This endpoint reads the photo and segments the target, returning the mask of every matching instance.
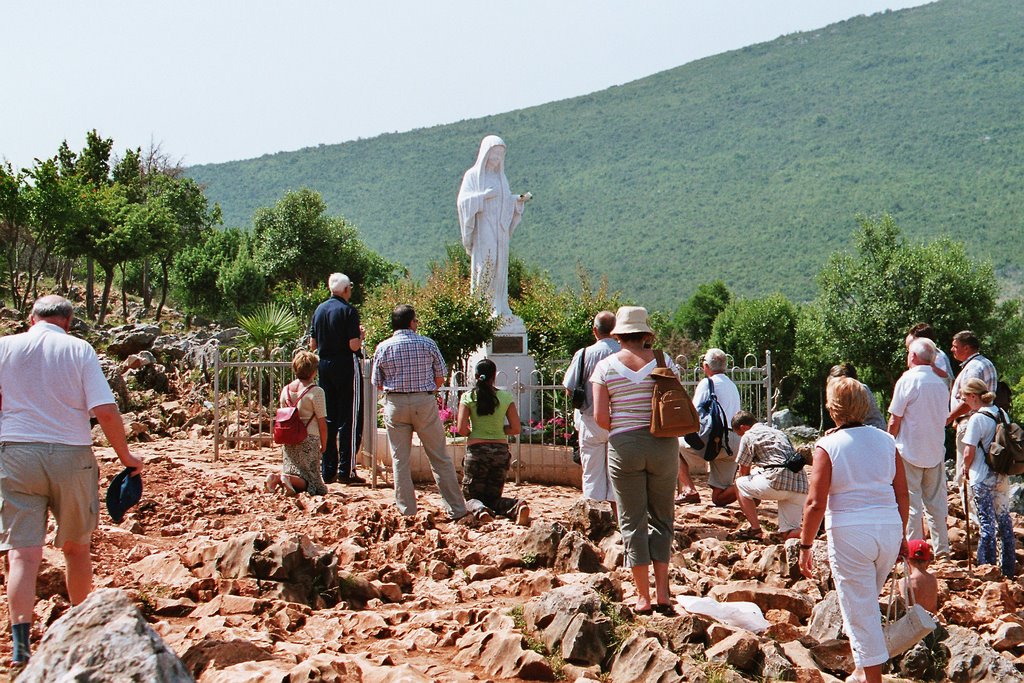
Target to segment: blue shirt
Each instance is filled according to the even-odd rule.
[[[333,296],[319,305],[314,313],[309,330],[311,336],[316,342],[318,356],[323,359],[344,360],[351,359],[354,354],[349,345],[350,340],[360,338],[360,321],[358,311],[341,297]]]
[[[438,347],[434,341],[427,337],[419,335],[409,329],[395,330],[392,336],[377,346],[373,359],[371,377],[373,384],[389,392],[401,393],[434,392],[437,388],[436,377],[447,377],[447,369]]]

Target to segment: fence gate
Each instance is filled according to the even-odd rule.
[[[278,348],[271,351],[268,357],[260,348],[247,351],[232,347],[217,347],[214,359],[214,461],[218,460],[221,446],[238,449],[273,447],[272,424],[282,388],[294,379],[291,367],[291,351]],[[364,449],[369,450],[375,445],[376,424],[376,393],[369,383],[369,360],[362,361],[363,382],[364,429],[363,438]]]

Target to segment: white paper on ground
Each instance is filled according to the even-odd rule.
[[[749,602],[719,602],[711,598],[703,598],[691,596],[677,596],[677,602],[687,611],[708,616],[728,625],[733,626],[755,632],[763,631],[771,625],[764,617],[762,612],[756,604]]]

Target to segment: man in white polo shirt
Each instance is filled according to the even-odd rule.
[[[91,533],[98,525],[98,466],[91,449],[90,412],[94,414],[122,464],[140,476],[144,463],[129,452],[121,417],[92,345],[69,334],[73,311],[70,301],[52,294],[36,300],[31,313],[32,327],[25,333],[0,338],[0,497],[3,503],[0,513],[0,551],[8,554],[7,595],[13,638],[13,664],[18,669],[29,660],[29,631],[33,615],[36,582],[46,535],[48,510],[56,519],[55,547],[61,547],[65,558],[68,595],[73,605],[81,603],[92,590]]]
[[[723,507],[737,500],[734,482],[737,466],[736,457],[741,438],[729,428],[728,435],[728,452],[724,446],[712,462],[704,461],[703,453],[690,447],[681,437],[679,441],[681,461],[678,476],[678,484],[681,494],[676,499],[676,503],[696,503],[701,501],[691,477],[692,471],[708,471],[708,485],[712,491],[712,504]],[[713,391],[724,412],[726,428],[730,427],[734,415],[741,410],[741,399],[737,387],[726,373],[728,358],[723,350],[711,347],[704,355],[702,367],[706,377],[697,384],[692,400],[698,411]]]
[[[944,427],[947,416],[949,392],[944,380],[935,373],[932,367],[937,349],[931,340],[921,337],[911,340],[908,352],[908,369],[896,383],[889,408],[890,418],[887,429],[896,439],[897,448],[904,462],[910,499],[907,535],[907,539],[923,539],[922,514],[927,521],[932,545],[937,557],[947,556],[949,552],[947,517],[948,510],[946,477],[944,463]]]

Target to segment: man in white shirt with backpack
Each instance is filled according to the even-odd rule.
[[[710,348],[704,355],[702,365],[705,376],[694,391],[693,402],[701,417],[702,427],[701,437],[705,442],[705,448],[695,448],[683,438],[679,440],[681,461],[678,476],[681,493],[676,499],[676,503],[698,503],[701,499],[694,486],[691,474],[691,470],[708,472],[708,484],[712,491],[712,504],[725,507],[736,500],[736,490],[733,484],[737,468],[736,460],[740,439],[730,428],[732,418],[741,408],[741,401],[737,387],[725,372],[727,365],[727,355],[719,348]],[[706,408],[712,393],[722,409],[726,434],[720,450],[712,461],[705,460],[708,417]]]

